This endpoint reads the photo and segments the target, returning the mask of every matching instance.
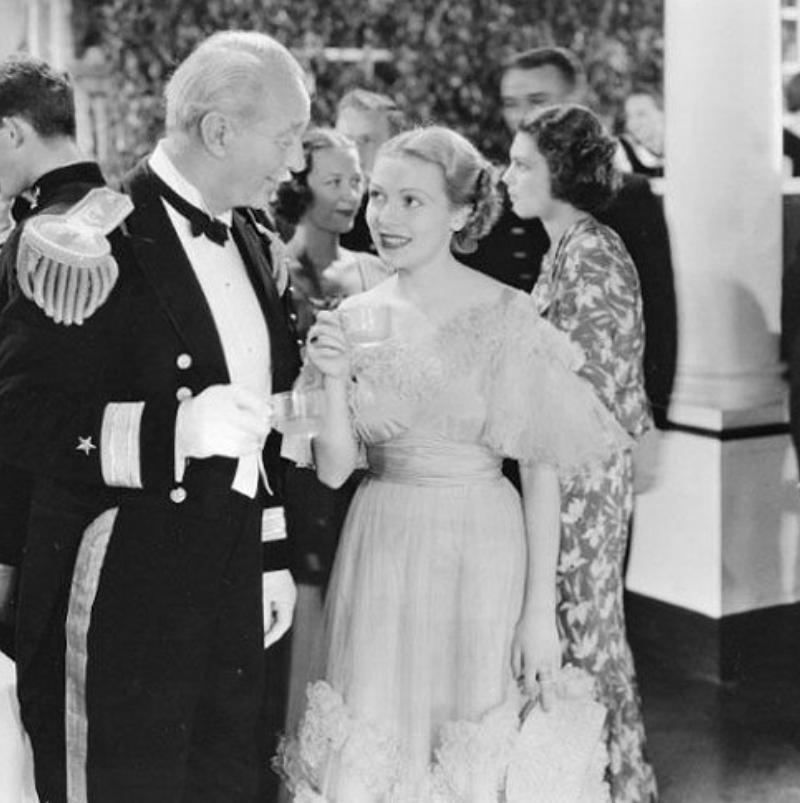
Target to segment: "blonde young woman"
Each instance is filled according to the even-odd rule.
[[[448,129],[433,127],[399,135],[381,147],[371,176],[367,218],[380,255],[397,273],[371,290],[343,302],[342,309],[381,305],[391,309],[392,335],[370,348],[351,348],[336,313],[321,313],[309,333],[308,360],[323,375],[327,409],[323,428],[312,444],[318,476],[331,487],[341,484],[359,464],[368,466],[346,519],[327,600],[325,654],[319,681],[308,688],[308,703],[298,737],[284,746],[283,768],[297,801],[372,803],[469,800],[478,803],[498,800],[498,784],[508,760],[503,725],[516,728],[518,712],[510,707],[519,678],[532,693],[540,684],[546,698],[561,663],[556,625],[555,580],[559,524],[559,470],[568,471],[623,445],[625,438],[586,384],[572,372],[576,354],[567,340],[539,317],[527,296],[462,265],[450,248],[470,249],[492,224],[497,204],[490,166],[467,140]],[[503,455],[522,461],[523,498],[500,473]]]

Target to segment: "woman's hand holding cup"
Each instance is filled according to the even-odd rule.
[[[347,377],[350,369],[349,344],[343,330],[338,313],[330,311],[318,311],[315,324],[309,329],[306,352],[309,360],[324,376],[333,379],[343,379]]]

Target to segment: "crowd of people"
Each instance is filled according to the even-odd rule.
[[[503,64],[499,88],[510,141],[506,165],[498,171],[463,134],[442,124],[413,128],[394,100],[359,87],[341,98],[334,127],[309,127],[312,105],[302,68],[288,51],[265,34],[231,31],[210,36],[179,65],[165,87],[166,131],[153,150],[114,190],[77,146],[70,80],[35,58],[17,55],[0,64],[0,197],[14,204],[16,224],[0,255],[0,609],[5,651],[14,657],[21,723],[31,742],[37,796],[48,803],[168,803],[291,800],[303,803],[491,803],[512,798],[512,764],[525,765],[520,800],[652,803],[658,798],[623,612],[623,573],[636,487],[648,473],[637,456],[665,423],[675,367],[677,314],[664,216],[644,177],[618,172],[620,142],[585,105],[585,75],[574,55],[559,47],[523,52]],[[324,402],[314,428],[292,433],[277,419],[274,398],[291,389]],[[517,736],[527,727],[545,729],[568,770],[542,792],[542,754],[519,754]],[[353,321],[380,316],[387,326],[365,346],[354,339]],[[295,617],[285,661],[274,651]],[[23,777],[8,792],[26,803]]]

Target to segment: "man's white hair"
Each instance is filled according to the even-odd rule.
[[[217,111],[242,120],[260,119],[280,90],[305,85],[304,71],[288,50],[273,38],[263,33],[240,31],[227,31],[215,34],[202,42],[176,69],[165,89],[167,131],[194,132],[202,118],[210,111]]]

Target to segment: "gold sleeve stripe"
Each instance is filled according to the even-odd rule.
[[[102,513],[84,532],[73,573],[66,624],[65,707],[65,725],[67,770],[67,795],[71,803],[87,803],[88,795],[87,786],[88,726],[86,703],[86,682],[88,655],[88,633],[100,576],[109,541],[119,508],[113,508]]]
[[[107,485],[115,487],[142,488],[140,454],[140,426],[145,402],[131,402],[129,403],[110,403],[106,406],[103,418],[101,433],[101,466],[103,478]]]

